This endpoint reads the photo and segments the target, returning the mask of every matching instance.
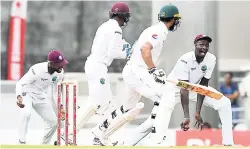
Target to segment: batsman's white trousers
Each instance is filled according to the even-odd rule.
[[[23,102],[25,106],[24,108],[20,108],[20,112],[19,131],[19,137],[20,141],[25,142],[26,142],[26,137],[28,126],[29,121],[30,119],[32,108],[45,120],[45,125],[46,125],[45,129],[45,133],[43,139],[42,144],[49,144],[56,130],[57,119],[56,114],[49,100],[46,98],[39,99],[32,96],[28,93],[27,92],[26,96],[23,96]]]
[[[156,133],[152,134],[152,142],[159,143],[167,134],[165,133],[168,127],[172,112],[176,104],[180,102],[180,88],[176,87],[173,83],[167,83],[164,85],[159,84],[155,82],[152,76],[148,73],[147,69],[141,66],[133,66],[128,63],[125,67],[123,71],[123,77],[125,82],[128,86],[127,90],[128,96],[133,97],[132,95],[138,94],[138,93],[154,101],[158,101],[160,102],[159,106],[154,106],[152,113],[156,113],[156,118],[152,122],[144,124],[150,124],[151,126],[140,127],[143,128],[142,133],[146,128],[146,130],[150,127],[155,127]],[[219,100],[216,100],[209,97],[205,97],[204,101],[204,105],[209,106],[213,108],[218,111],[222,124],[222,135],[223,139],[222,144],[233,144],[232,123],[232,115],[227,113],[231,113],[231,104],[229,99],[225,97]],[[127,107],[134,107],[136,102],[138,102],[139,98],[134,98],[134,103],[132,98],[123,104]],[[196,100],[197,94],[190,92],[190,100]],[[211,87],[208,88],[213,91],[217,91]],[[146,120],[152,121],[150,118]]]

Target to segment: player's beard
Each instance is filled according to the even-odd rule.
[[[176,31],[178,29],[176,28],[180,26],[180,21],[179,20],[175,20],[174,24],[173,25],[169,27],[169,31]]]

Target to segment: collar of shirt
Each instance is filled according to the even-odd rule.
[[[118,25],[119,27],[119,24],[117,20],[113,19],[109,19],[109,21]]]
[[[196,61],[195,52],[194,50],[192,53],[192,60],[195,61]]]
[[[168,33],[168,29],[166,25],[161,21],[159,23],[159,27],[163,30],[165,30],[163,31],[167,34]]]

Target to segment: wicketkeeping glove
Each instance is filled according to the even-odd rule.
[[[165,84],[166,76],[166,75],[163,69],[159,69],[155,67],[154,67],[150,69],[149,68],[149,73],[153,75],[154,80],[158,83]]]
[[[125,51],[126,53],[126,59],[128,60],[130,58],[131,54],[132,48],[130,44],[124,40],[123,39],[124,42],[122,51]]]

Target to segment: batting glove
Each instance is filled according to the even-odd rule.
[[[149,73],[153,75],[154,80],[158,83],[165,84],[166,75],[163,69],[159,69],[155,67],[154,67],[150,69],[149,68]]]

